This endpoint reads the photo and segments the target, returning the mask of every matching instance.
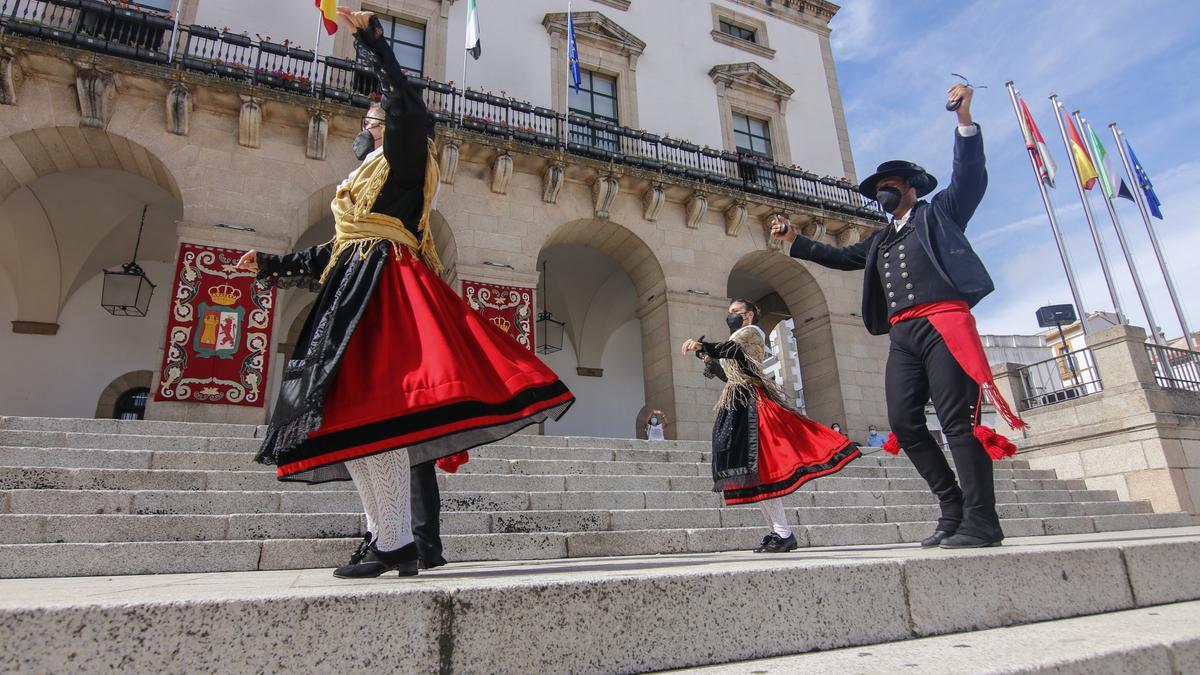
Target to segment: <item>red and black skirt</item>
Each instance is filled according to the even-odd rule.
[[[713,437],[713,458],[714,490],[721,492],[727,505],[754,503],[789,494],[811,480],[838,472],[861,454],[856,445],[846,437],[826,426],[813,421],[777,403],[759,391],[754,400],[718,410]]]
[[[501,439],[529,425],[561,417],[575,400],[571,392],[541,360],[475,311],[407,249],[398,257],[389,256],[376,288],[352,334],[323,405],[321,423],[277,468],[281,479],[300,479],[323,467],[398,448],[408,448],[411,465],[428,462]]]

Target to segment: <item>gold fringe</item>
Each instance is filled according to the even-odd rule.
[[[420,241],[408,230],[400,219],[370,210],[383,188],[390,172],[390,166],[382,153],[360,165],[339,187],[330,205],[335,219],[335,235],[330,241],[332,248],[329,262],[319,278],[323,284],[346,250],[356,247],[359,259],[365,259],[377,245],[385,241],[395,244],[394,255],[400,259],[400,245],[410,250],[435,274],[440,274],[443,269],[429,223],[433,198],[436,194],[440,179],[439,166],[431,142],[426,165],[422,213],[417,229],[420,236]]]

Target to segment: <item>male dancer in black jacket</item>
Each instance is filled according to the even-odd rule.
[[[981,132],[971,117],[972,88],[956,84],[947,92],[951,100],[960,99],[951,184],[928,201],[917,201],[934,190],[938,181],[918,165],[905,161],[887,161],[859,186],[864,196],[877,200],[894,221],[859,243],[842,249],[799,236],[783,216],[774,219],[771,235],[790,244],[789,255],[839,270],[864,270],[863,320],[871,334],[891,334],[885,381],[890,425],[895,436],[884,447],[894,454],[901,446],[939,500],[942,514],[933,534],[921,542],[923,547],[966,548],[998,546],[1004,537],[996,510],[991,460],[1013,454],[1015,446],[977,422],[984,391],[1012,426],[1025,426],[1011,411],[996,389],[969,309],[994,289],[990,277],[965,236],[965,227],[985,194],[987,178]],[[924,407],[931,396],[954,459],[961,488],[940,447],[927,428]]]

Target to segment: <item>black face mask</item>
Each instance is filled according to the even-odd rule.
[[[891,214],[899,207],[902,198],[902,194],[898,189],[891,187],[884,187],[877,190],[876,198],[884,212]]]
[[[743,318],[741,314],[727,314],[726,321],[731,333],[735,332],[743,326]]]
[[[365,159],[375,148],[375,139],[369,130],[362,130],[354,139],[352,149],[356,158],[361,161]]]

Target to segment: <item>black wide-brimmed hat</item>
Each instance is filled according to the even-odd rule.
[[[918,198],[927,195],[937,187],[937,179],[926,172],[924,168],[912,162],[901,160],[890,160],[879,165],[876,172],[860,183],[860,190],[863,195],[871,199],[876,199],[877,186],[878,182],[885,178],[894,176],[904,178],[916,189]]]

